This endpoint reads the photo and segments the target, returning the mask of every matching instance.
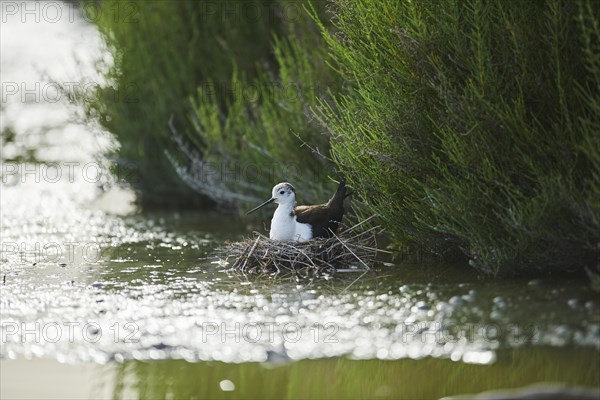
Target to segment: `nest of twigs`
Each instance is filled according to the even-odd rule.
[[[366,223],[372,219],[370,218],[349,228],[345,228],[341,233],[335,234],[330,238],[317,238],[304,242],[272,240],[258,233],[256,237],[247,239],[240,242],[229,243],[225,249],[226,259],[234,258],[235,260],[231,266],[232,271],[245,274],[258,273],[278,274],[285,273],[303,273],[309,275],[352,270],[369,270],[375,262],[377,251],[376,233],[380,227],[374,226],[366,228]]]

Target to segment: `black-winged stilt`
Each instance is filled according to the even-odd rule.
[[[341,180],[336,192],[328,202],[320,205],[302,206],[295,207],[295,188],[289,183],[285,182],[277,184],[272,190],[272,197],[260,205],[247,212],[247,215],[269,204],[274,203],[278,204],[271,221],[270,238],[275,240],[290,241],[304,241],[319,237],[331,237],[336,231],[344,213],[343,203],[346,196],[345,180]]]

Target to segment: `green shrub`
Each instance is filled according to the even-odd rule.
[[[219,203],[237,207],[245,207],[268,198],[274,183],[288,180],[299,187],[299,200],[305,203],[324,202],[336,187],[326,179],[330,176],[335,178],[334,165],[329,158],[329,137],[323,133],[319,124],[313,123],[310,108],[316,104],[317,96],[337,84],[329,78],[333,75],[325,64],[325,48],[320,42],[320,32],[305,13],[303,17],[293,22],[286,38],[274,36],[275,69],[262,68],[253,80],[236,70],[233,74],[230,85],[233,94],[222,107],[218,99],[201,86],[192,101],[194,110],[191,119],[195,124],[197,142],[201,142],[201,155],[189,157],[192,165],[185,169],[185,159],[179,171],[181,175],[190,185]],[[189,153],[184,144],[183,153]]]
[[[476,268],[493,273],[531,267],[548,269],[595,265],[600,254],[600,3],[585,0],[507,1],[459,0],[451,1],[331,0],[331,24],[321,9],[311,12],[315,25],[302,16],[283,24],[282,7],[299,2],[197,2],[137,1],[138,23],[128,23],[104,17],[99,24],[117,61],[108,74],[117,95],[102,97],[87,110],[115,134],[121,145],[114,157],[135,163],[140,173],[139,187],[147,199],[201,198],[231,207],[242,208],[267,196],[273,183],[287,179],[299,185],[302,203],[321,202],[332,189],[327,177],[338,178],[337,167],[359,194],[366,213],[378,213],[396,245],[415,247],[441,254],[460,248]],[[266,4],[280,11],[261,15],[267,20],[241,17],[240,13],[221,7],[207,19],[205,4]],[[133,83],[137,102],[114,101],[128,97]]]
[[[189,108],[188,98],[201,86],[213,81],[216,88],[223,88],[229,81],[235,68],[249,76],[254,76],[256,65],[270,62],[272,33],[279,32],[281,23],[278,2],[249,0],[198,1],[194,0],[121,2],[117,0],[108,0],[100,3],[99,18],[96,22],[114,59],[107,76],[110,86],[104,89],[96,101],[86,104],[89,116],[98,118],[101,124],[116,136],[120,146],[112,155],[118,167],[135,170],[125,175],[136,178],[130,182],[141,194],[144,204],[165,203],[188,203],[201,197],[177,176],[164,151],[177,149],[167,125],[170,115],[174,113],[177,121],[183,123]],[[228,93],[215,93],[219,102],[224,103]],[[190,126],[182,126],[182,131],[187,132]]]
[[[490,1],[474,0],[438,1],[334,0],[334,34],[322,29],[339,73],[347,85],[333,102],[321,101],[318,115],[329,131],[334,158],[371,211],[378,213],[397,242],[418,246],[440,253],[459,246],[470,258],[473,266],[492,273],[525,267],[560,268],[597,262],[600,248],[600,99],[599,95],[600,73],[600,3],[589,1]]]

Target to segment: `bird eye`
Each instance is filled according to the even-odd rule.
[[[282,191],[281,189],[280,194],[282,194],[283,196],[284,192],[283,189]]]

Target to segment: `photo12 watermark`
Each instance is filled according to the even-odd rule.
[[[51,322],[25,322],[3,321],[0,324],[0,340],[2,344],[9,343],[56,343],[60,341],[68,341],[70,344],[78,341],[84,341],[90,343],[97,343],[104,338],[117,343],[137,343],[140,339],[140,330],[138,325],[133,322],[115,322],[111,325],[102,327],[100,323],[93,321],[83,322],[73,321]]]
[[[63,101],[70,103],[82,104],[95,103],[101,98],[116,103],[135,103],[139,102],[139,98],[140,87],[137,83],[131,82],[121,82],[118,90],[103,85],[97,82],[91,81],[80,81],[82,82],[71,81],[26,82],[2,81],[0,90],[2,103],[57,103]]]
[[[203,322],[200,326],[201,330],[201,334],[199,338],[201,343],[238,343],[242,342],[251,343],[296,343],[302,341],[309,341],[315,343],[339,343],[339,339],[337,335],[340,329],[337,323],[332,322],[316,323],[306,326],[295,322],[287,322],[283,323],[266,321],[266,322],[233,323],[227,322]]]
[[[140,18],[139,11],[139,2],[125,0],[121,1],[102,4],[101,2],[89,0],[83,1],[18,1],[4,0],[0,2],[2,19],[2,23],[16,22],[21,23],[75,23],[82,19],[91,23],[97,23],[102,19],[110,18],[113,22],[122,23],[138,23]]]
[[[186,172],[190,179],[203,184],[209,184],[213,182],[226,183],[241,183],[258,184],[264,182],[276,183],[285,180],[295,181],[299,180],[308,182],[317,181],[325,181],[329,173],[326,169],[318,169],[308,168],[298,163],[282,163],[274,162],[258,163],[220,162],[203,161],[194,164]]]
[[[4,0],[0,2],[1,7],[2,23],[18,22],[23,23],[75,23],[82,19],[91,23],[97,23],[103,20],[108,20],[112,23],[129,24],[138,24],[151,1],[123,1],[101,2],[93,0],[69,1],[20,1]],[[255,24],[260,23],[266,24],[281,23],[285,24],[294,22],[306,17],[305,4],[300,1],[256,1],[240,0],[236,1],[204,0],[199,5],[197,16],[198,23],[204,23],[208,21],[235,24],[239,25],[245,23]],[[314,1],[313,8],[320,9],[324,5]]]
[[[24,242],[2,241],[0,253],[1,258],[7,261],[14,265],[35,265],[57,264],[64,266],[78,262],[82,262],[90,264],[96,263],[108,259],[118,258],[120,247],[102,246],[101,244],[93,242],[86,243],[76,242]],[[122,253],[125,254],[127,250],[122,249]]]
[[[85,162],[72,161],[29,163],[21,162],[4,161],[0,163],[0,178],[3,185],[11,186],[19,184],[32,183],[51,183],[65,182],[72,183],[81,181],[93,184],[97,184],[105,182],[133,183],[139,182],[139,172],[134,163],[122,163],[109,165],[93,161]]]
[[[126,243],[120,246],[116,246],[110,242],[82,241],[47,241],[43,242],[37,241],[20,241],[2,240],[0,247],[0,259],[12,265],[30,266],[34,268],[56,265],[66,268],[78,264],[94,265],[109,260],[125,261],[130,259],[132,253],[131,244]],[[178,240],[174,242],[164,243],[157,239],[158,244],[168,246],[175,252],[181,252],[183,248],[187,248],[186,252],[192,255],[194,260],[200,263],[210,263],[227,266],[222,260],[232,257],[226,248],[215,248],[213,242],[203,242],[193,243],[185,239]]]
[[[268,24],[279,23],[288,24],[306,17],[305,4],[301,1],[287,1],[283,2],[274,0],[260,1],[239,0],[235,1],[206,0],[199,3],[199,19],[201,22],[214,21],[239,25],[246,23],[255,24]],[[318,9],[324,6],[315,1],[313,7]]]
[[[196,99],[197,103],[214,101],[215,98],[230,98],[250,104],[259,104],[268,101],[289,104],[304,104],[307,97],[317,97],[322,98],[327,96],[334,82],[327,82],[327,81],[308,84],[306,82],[273,80],[271,81],[263,81],[239,82],[238,81],[217,83],[213,81],[207,82],[201,82],[198,86],[198,98]]]
[[[2,161],[0,165],[0,180],[3,185],[11,186],[19,184],[32,183],[85,182],[95,184],[106,182],[113,182],[127,184],[135,184],[141,181],[141,172],[136,164],[123,162],[110,164],[93,161],[86,162],[70,161],[30,163],[7,161]],[[218,183],[227,183],[234,184],[238,183],[257,184],[263,182],[278,182],[283,180],[320,181],[326,180],[333,172],[325,169],[306,168],[306,166],[291,162],[287,163],[271,162],[260,163],[228,161],[217,162],[204,161],[194,163],[185,170],[190,179],[203,184]]]
[[[421,321],[423,322],[407,323],[398,324],[395,331],[400,333],[402,343],[407,343],[416,341],[425,344],[437,344],[439,345],[448,343],[469,342],[476,340],[480,340],[486,343],[501,343],[508,342],[514,345],[530,343],[539,340],[539,329],[533,324],[515,324],[485,323],[472,323],[440,322]]]

